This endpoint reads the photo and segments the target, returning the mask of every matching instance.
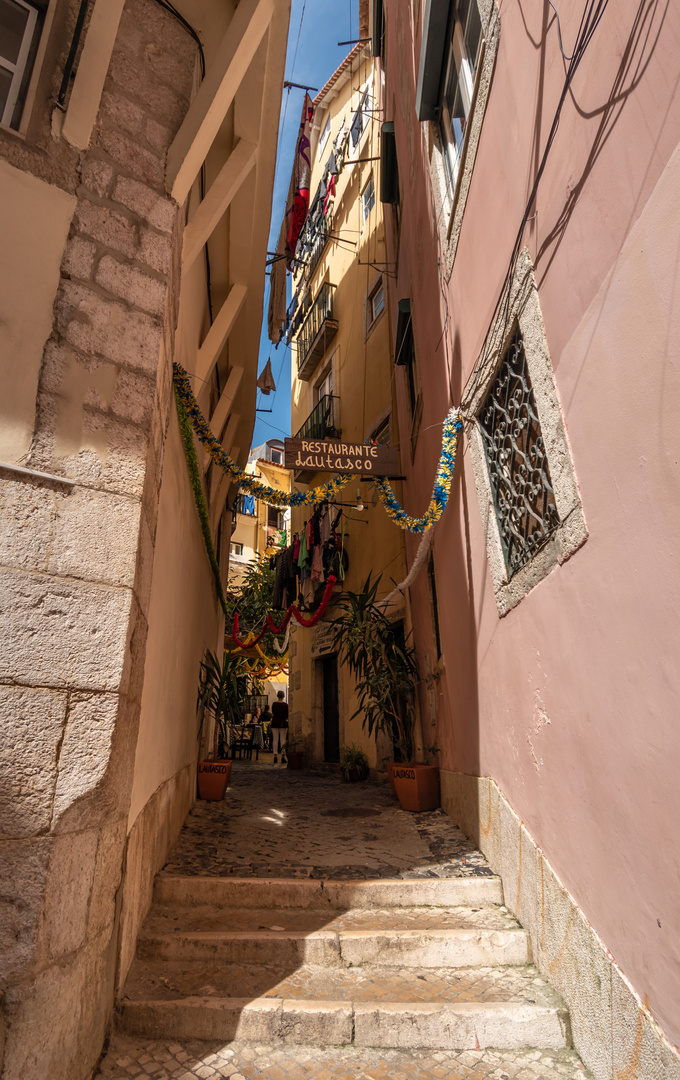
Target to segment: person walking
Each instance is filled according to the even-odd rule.
[[[282,763],[287,763],[287,759],[285,755],[285,746],[287,741],[288,717],[288,705],[283,691],[277,692],[277,699],[272,705],[272,714],[271,729],[273,737],[272,746],[274,754],[273,763],[276,764],[278,760],[278,754],[280,749]]]

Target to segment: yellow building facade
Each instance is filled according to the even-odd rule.
[[[394,446],[399,443],[394,404],[392,348],[387,303],[384,221],[379,194],[380,127],[369,47],[357,44],[315,99],[311,144],[312,164],[309,214],[296,249],[290,331],[292,343],[292,435],[303,438],[341,437],[343,441],[361,443],[369,439]],[[342,746],[355,743],[365,750],[372,768],[382,769],[384,759],[393,755],[388,738],[381,736],[377,744],[362,731],[361,717],[349,720],[357,707],[354,681],[332,647],[328,624],[333,615],[333,602],[346,590],[359,591],[369,574],[382,575],[378,598],[387,596],[406,575],[402,532],[387,519],[372,485],[353,479],[330,508],[331,519],[348,563],[343,582],[338,582],[328,614],[313,628],[293,627],[291,634],[290,686],[291,734],[300,738],[310,763],[339,762]],[[329,475],[305,470],[294,473],[294,489],[321,484]],[[292,510],[292,534],[302,534],[311,509],[302,507]],[[408,613],[403,599],[389,612],[395,620],[403,620],[408,634]]]

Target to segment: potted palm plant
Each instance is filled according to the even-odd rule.
[[[386,732],[399,747],[401,762],[388,764],[388,774],[403,808],[414,811],[433,809],[439,804],[439,767],[413,761],[413,722],[418,674],[415,650],[404,638],[401,628],[390,621],[376,600],[380,576],[372,581],[370,572],[361,590],[357,592],[348,591],[337,601],[337,613],[331,622],[334,632],[334,643],[343,664],[347,665],[354,676],[359,705],[351,719],[361,715],[364,729],[376,739],[380,731]]]
[[[233,763],[225,758],[229,748],[228,725],[241,723],[246,689],[246,680],[241,671],[241,661],[225,651],[221,662],[215,653],[208,650],[201,664],[198,694],[198,708],[202,723],[206,712],[212,715],[215,721],[218,745],[218,755],[216,760],[204,760],[198,762],[198,781],[199,797],[208,800],[221,800],[224,796],[231,774]]]
[[[356,782],[364,780],[369,776],[369,764],[368,759],[364,751],[353,743],[348,746],[341,747],[341,767],[343,775],[343,779],[347,782]]]

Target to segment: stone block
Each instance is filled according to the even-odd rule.
[[[172,200],[153,191],[143,184],[133,179],[121,176],[117,178],[113,194],[113,199],[134,212],[155,228],[168,233],[172,232],[178,211],[176,206]]]
[[[0,679],[11,680],[19,684],[79,688],[94,690],[117,690],[123,671],[132,599],[131,591],[1,568],[0,573],[0,593],[3,597],[3,618],[0,627]]]
[[[29,837],[48,831],[52,813],[52,804],[57,774],[57,760],[66,714],[67,694],[50,690],[1,685],[0,690],[0,729],[4,733],[0,742],[0,835],[6,837]]]
[[[71,400],[41,393],[38,403],[36,433],[33,446],[33,463],[35,467],[63,475],[81,484],[139,498],[143,492],[148,443],[147,433],[143,428],[131,425],[110,415],[84,408]]]
[[[81,184],[87,189],[102,198],[107,195],[113,175],[112,165],[88,155],[83,162],[81,170]]]
[[[62,265],[63,271],[72,277],[87,280],[91,278],[98,250],[94,244],[76,235],[69,240]]]
[[[111,751],[120,698],[115,694],[74,694],[71,700],[59,763],[58,776],[54,800],[54,825],[58,822],[65,812],[78,800],[93,792],[104,777],[110,764]]]
[[[172,265],[172,245],[169,237],[146,229],[141,236],[140,247],[136,258],[160,273],[166,275],[170,273]]]
[[[115,295],[124,299],[129,303],[153,315],[163,315],[167,293],[166,284],[136,268],[124,264],[106,254],[101,260],[98,267],[96,277],[97,282]]]
[[[142,183],[150,185],[160,191],[163,189],[164,179],[163,163],[156,154],[142,147],[130,138],[116,131],[105,128],[99,131],[97,138],[98,146],[110,156],[123,170]]]
[[[77,953],[40,972],[31,983],[16,983],[9,988],[6,997],[7,1032],[4,1076],[26,1080],[78,1080],[91,1076],[99,1058],[113,1004],[111,978],[110,933],[86,946]]]
[[[171,88],[186,108],[191,95],[194,78],[194,60],[191,54],[195,52],[193,41],[187,37],[182,50],[175,47],[168,48],[164,41],[154,40],[149,42],[144,49],[143,56],[145,67],[155,75],[158,80]]]
[[[148,143],[152,146],[157,153],[162,154],[166,153],[172,141],[174,133],[172,129],[152,118],[147,118],[144,127],[144,133]]]
[[[119,373],[111,406],[113,413],[122,418],[138,424],[148,424],[151,418],[154,406],[155,386],[155,380],[132,370],[121,370]]]
[[[611,997],[613,1038],[612,1045],[612,1074],[615,1080],[680,1080],[680,1055],[677,1049],[670,1045],[660,1028],[656,1025],[647,1009],[638,1001],[618,969],[614,965],[612,971]]]
[[[144,124],[146,113],[138,104],[119,93],[112,93],[105,90],[102,95],[99,116],[100,120],[108,124],[112,124],[132,136],[138,136],[143,133]]]
[[[118,363],[154,374],[157,368],[162,335],[161,325],[157,320],[141,312],[128,310],[123,304],[103,297],[96,292],[74,283],[64,282],[58,302],[57,314],[59,327],[69,342],[86,353],[97,354]]]
[[[127,831],[127,820],[122,817],[116,820],[107,822],[99,828],[95,867],[89,906],[87,933],[89,938],[93,938],[111,928],[114,924],[117,891],[120,885],[122,874],[122,863]]]
[[[137,499],[80,487],[71,496],[55,495],[57,515],[53,533],[53,543],[48,562],[48,571],[57,575],[72,577],[103,583],[132,587],[134,582],[141,509],[141,504]]]
[[[2,886],[0,897],[0,968],[3,980],[16,979],[17,975],[33,958],[39,915],[42,905],[49,854],[50,841],[46,837],[35,840],[0,840],[0,879]]]
[[[82,234],[91,238],[101,244],[116,251],[129,258],[134,258],[139,246],[139,233],[137,224],[106,206],[80,199],[76,208],[74,219],[77,230]]]
[[[351,1002],[290,1000],[283,1002],[281,1014],[281,1031],[285,1042],[302,1045],[335,1045],[350,1044],[353,1040],[353,1008]]]
[[[124,94],[129,95],[152,115],[174,127],[178,127],[185,114],[187,106],[186,102],[169,86],[160,82],[148,65],[149,56],[145,55],[143,64],[119,51],[113,54],[109,70],[110,85],[112,90],[114,83]],[[157,56],[154,61],[158,64]]]
[[[126,5],[121,18],[116,44],[117,49],[121,49],[127,52],[142,52],[144,45],[147,41],[161,42],[167,49],[181,54],[187,57],[187,63],[193,66],[196,50],[195,44],[182,24],[152,0],[138,0],[134,7]]]
[[[28,478],[17,479],[10,473],[0,473],[0,562],[3,566],[35,570],[45,570],[52,541],[56,511],[54,502],[55,488],[45,486],[41,481]]]
[[[53,962],[79,949],[86,941],[88,920],[89,902],[94,875],[97,835],[95,829],[70,835],[64,835],[51,838],[49,863],[45,889],[45,899],[40,927],[39,944],[41,961]]]

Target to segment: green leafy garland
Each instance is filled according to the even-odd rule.
[[[186,457],[190,481],[198,514],[201,529],[208,557],[215,579],[219,601],[226,616],[230,617],[232,612],[227,604],[222,585],[217,557],[213,543],[209,519],[209,515],[201,478],[200,471],[194,445],[192,425],[176,387],[175,395],[181,438]]]

